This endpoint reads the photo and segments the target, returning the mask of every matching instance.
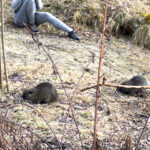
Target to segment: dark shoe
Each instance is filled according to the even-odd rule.
[[[79,40],[79,38],[75,33],[74,31],[70,31],[72,32],[68,32],[68,37],[73,39],[74,40]]]
[[[30,25],[30,27],[31,31],[36,32],[38,32],[38,27],[37,29],[36,25]]]

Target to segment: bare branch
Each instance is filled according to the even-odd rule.
[[[112,84],[99,84],[99,86],[104,86],[113,87],[117,88],[116,87],[131,88],[142,89],[150,89],[150,86],[134,86],[126,85]],[[97,85],[91,85],[93,86],[89,86],[85,88],[79,90],[79,92],[83,92],[92,88],[96,88]]]

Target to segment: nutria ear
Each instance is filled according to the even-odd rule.
[[[31,94],[33,93],[32,89],[29,89],[25,90],[26,93]]]
[[[29,94],[33,94],[33,91],[31,90],[28,91]]]
[[[29,90],[24,90],[21,97],[25,100],[28,96],[29,94]]]

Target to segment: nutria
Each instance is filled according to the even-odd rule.
[[[36,87],[29,89],[25,90],[22,95],[22,97],[25,101],[26,100],[30,101],[35,104],[40,103],[40,104],[45,103],[51,103],[55,101],[57,101],[58,97],[58,96],[57,92],[55,88],[51,83],[45,82],[43,83],[41,83],[36,86]]]
[[[128,88],[118,87],[117,90],[125,94],[127,94],[133,96],[141,96],[141,97],[145,96],[146,92],[146,89],[142,89],[132,88]],[[147,82],[146,79],[141,76],[135,76],[129,80],[122,82],[121,85],[125,85],[138,86],[147,86]]]

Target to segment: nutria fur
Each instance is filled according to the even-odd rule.
[[[45,82],[43,83],[38,84],[36,87],[35,87],[31,89],[28,89],[23,92],[22,97],[25,101],[26,100],[30,101],[35,104],[40,103],[40,104],[45,103],[51,103],[55,101],[57,101],[58,97],[58,96],[57,92],[55,88],[51,83]]]
[[[141,89],[131,88],[127,88],[119,87],[116,89],[124,94],[127,94],[133,96],[143,96],[141,97],[145,96],[146,92],[146,89]],[[135,76],[129,80],[122,82],[121,85],[125,85],[138,86],[147,86],[147,82],[146,79],[141,76]]]

